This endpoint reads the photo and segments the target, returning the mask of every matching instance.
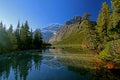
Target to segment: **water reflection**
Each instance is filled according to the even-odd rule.
[[[0,80],[119,80],[119,78],[118,74],[114,74],[117,72],[113,72],[116,70],[112,70],[100,69],[98,70],[94,69],[94,62],[90,59],[93,59],[93,55],[87,54],[80,53],[82,54],[74,53],[73,52],[75,51],[72,51],[72,53],[67,50],[63,49],[47,49],[49,50],[39,51],[23,51],[19,52],[9,55],[0,55]],[[120,70],[118,71],[117,69],[118,73]]]
[[[42,54],[40,53],[35,53],[33,54],[37,54],[37,55],[32,55],[33,53],[32,53],[26,54],[29,52],[20,52],[19,55],[13,55],[9,56],[11,55],[7,56],[0,56],[3,57],[7,57],[4,59],[0,60],[0,77],[1,75],[0,80],[26,80],[29,73],[32,69],[33,64],[34,65],[36,70],[39,70],[40,69],[40,65],[42,58],[42,56],[37,56],[39,55],[38,54]]]
[[[58,58],[59,56],[59,61],[65,66],[66,66],[68,70],[73,72],[76,73],[77,76],[80,76],[76,79],[72,79],[75,80],[120,80],[120,76],[119,78],[120,73],[120,69],[106,69],[100,66],[99,69],[96,69],[96,66],[97,68],[99,64],[97,62],[96,64],[95,58],[95,54],[93,54],[89,51],[84,50],[82,51],[81,49],[77,50],[73,48],[73,50],[70,46],[70,48],[64,49],[66,48],[57,50],[55,49],[51,49],[50,51],[52,52],[50,53],[57,54]],[[63,54],[58,54],[58,53],[62,53]],[[71,78],[70,80],[72,80]]]

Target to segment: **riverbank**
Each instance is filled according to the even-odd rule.
[[[1,66],[0,71],[1,71],[0,73],[4,72],[9,69],[10,75],[6,77],[9,77],[7,78],[11,79],[15,76],[9,76],[13,73],[10,72],[15,72],[14,70],[18,69],[17,72],[18,77],[19,79],[19,74],[21,71],[25,72],[20,74],[27,77],[23,77],[27,80],[29,80],[32,75],[33,79],[39,78],[40,79],[44,79],[42,78],[48,79],[50,78],[46,77],[45,76],[49,76],[52,79],[57,76],[57,80],[61,79],[62,76],[62,80],[66,80],[66,79],[70,80],[71,78],[75,80],[80,80],[84,78],[86,80],[98,80],[98,78],[101,78],[101,80],[105,80],[116,79],[120,78],[118,77],[117,73],[110,72],[112,71],[110,70],[116,71],[112,69],[107,69],[102,66],[104,66],[100,59],[98,58],[98,54],[93,54],[91,51],[87,50],[80,49],[76,51],[76,49],[72,49],[71,47],[67,48],[67,47],[65,48],[56,48],[54,49],[52,48],[44,50],[33,50],[23,51],[11,53],[10,52],[8,57],[8,55],[1,55],[0,58],[0,62]],[[44,76],[42,77],[39,76],[43,74]],[[4,74],[0,75],[3,77]],[[26,73],[27,75],[23,74]],[[110,74],[112,73],[113,75]],[[97,77],[100,76],[102,77]],[[18,68],[19,67],[21,68]],[[34,75],[35,74],[37,75]],[[116,76],[117,75],[117,78]]]

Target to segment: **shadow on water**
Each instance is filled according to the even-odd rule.
[[[120,80],[120,69],[106,69],[100,66],[99,65],[99,69],[98,67],[99,63],[95,61],[97,57],[95,56],[98,54],[94,54],[90,51],[86,50],[85,51],[81,49],[77,50],[71,47],[67,47],[69,48],[64,48],[63,50],[59,49],[59,51],[55,49],[53,50],[49,50],[55,52],[56,52],[60,62],[64,64],[64,66],[66,66],[68,70],[73,72],[77,74],[79,76],[78,80]],[[59,53],[60,50],[62,54],[63,53],[65,54],[59,55],[60,51]],[[63,51],[64,49],[64,53]]]
[[[23,51],[17,52],[13,54],[9,55],[0,55],[0,80],[118,80],[120,79],[119,74],[120,76],[120,71],[118,68],[117,70],[115,69],[108,70],[103,68],[96,69],[96,62],[94,61],[96,58],[94,54],[90,54],[90,52],[86,51],[79,50],[77,51],[73,49],[68,50],[70,49],[61,48],[63,49],[57,48],[53,49],[49,49],[41,51]]]
[[[35,67],[37,70],[41,62],[42,58],[42,56],[38,56],[34,54],[38,54],[38,52],[37,53],[33,52],[35,53],[27,51],[20,51],[19,53],[18,51],[16,55],[16,53],[14,54],[8,55],[4,55],[2,56],[1,54],[1,58],[3,59],[0,59],[0,80],[26,80],[26,79],[28,75],[30,70],[32,69],[33,63],[34,62]],[[39,52],[40,55],[42,53],[40,52]]]
[[[120,69],[110,69],[112,70],[103,69],[97,70],[91,69],[79,68],[71,66],[68,66],[68,68],[69,70],[74,72],[79,75],[79,79],[82,80],[120,80],[120,75],[119,77],[120,73]]]

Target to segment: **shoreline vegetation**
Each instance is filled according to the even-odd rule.
[[[5,72],[6,68],[10,68],[9,69],[7,69],[9,75],[13,74],[11,72],[13,69],[13,71],[16,70],[17,67],[18,69],[17,72],[19,75],[19,72],[24,71],[20,74],[25,76],[22,77],[26,80],[29,74],[25,75],[24,73],[30,73],[29,71],[34,70],[33,67],[36,66],[35,69],[35,71],[39,72],[39,70],[45,70],[46,72],[46,69],[42,69],[39,65],[46,64],[47,68],[52,69],[51,71],[56,70],[56,69],[64,72],[63,70],[64,68],[70,71],[75,73],[74,75],[81,77],[81,76],[88,80],[95,80],[99,79],[104,80],[104,79],[109,80],[117,80],[115,79],[119,80],[119,76],[116,72],[115,74],[114,71],[119,71],[117,70],[101,68],[99,67],[100,61],[95,59],[97,59],[97,57],[89,51],[89,52],[85,50],[77,53],[73,51],[72,53],[70,49],[66,49],[66,48],[61,50],[61,48],[57,48],[55,49],[50,49],[45,51],[45,52],[40,50],[32,51],[21,51],[17,53],[14,53],[17,55],[11,56],[0,56],[0,60],[3,67],[1,69],[1,73],[4,72]],[[32,61],[36,61],[35,64],[31,64],[35,62]],[[89,75],[87,78],[86,75]],[[8,76],[5,77],[8,79]],[[20,68],[18,68],[18,66],[19,65]],[[32,73],[34,74],[35,73],[31,72]],[[12,70],[11,67],[13,68]],[[63,72],[62,74],[64,75]],[[101,66],[103,66],[102,64]],[[2,75],[4,75],[3,73]],[[44,73],[43,75],[45,75]],[[17,76],[19,76],[18,74]],[[31,68],[32,66],[32,69]]]
[[[75,59],[75,56],[76,56],[79,62],[81,60],[81,56],[80,56],[81,54],[84,59],[83,55],[88,57],[86,57],[87,59],[87,60],[92,62],[93,63],[94,61],[94,67],[90,69],[98,69],[96,70],[106,69],[111,70],[116,69],[114,70],[120,69],[120,67],[119,63],[112,62],[111,60],[107,61],[106,59],[102,59],[101,56],[101,54],[98,54],[95,50],[87,48],[88,47],[82,47],[82,45],[54,45],[50,48],[53,49],[58,49],[58,52],[60,48],[61,49],[67,52],[68,53],[70,54],[63,54],[56,56],[62,59],[63,57],[66,61],[67,60],[67,58],[71,57],[70,58],[69,60],[75,63],[76,62],[78,61],[76,59],[75,61],[71,59]],[[91,54],[91,55],[89,58],[88,55],[89,55]],[[72,58],[73,56],[74,58]]]
[[[70,48],[73,44],[74,47],[76,43],[77,45],[75,46],[79,47],[83,47],[81,48],[86,49],[93,50],[93,53],[97,53],[98,54],[98,58],[105,62],[106,67],[109,69],[115,68],[120,69],[120,1],[118,0],[111,0],[111,6],[109,6],[105,1],[102,5],[102,7],[98,16],[98,18],[95,25],[91,22],[94,22],[90,20],[90,14],[87,13],[82,17],[81,22],[75,24],[67,25],[60,29],[63,30],[65,31],[63,32],[62,30],[62,34],[61,35],[59,31],[58,34],[56,34],[54,39],[52,39],[57,41],[52,43],[55,45],[61,45],[66,46],[67,44]],[[62,38],[58,41],[56,40],[60,38],[58,37],[61,37]],[[80,29],[79,31],[76,31],[76,29],[78,30],[79,27]],[[69,30],[64,30],[67,29]],[[67,27],[69,26],[69,28]],[[59,38],[56,38],[57,37]]]
[[[4,27],[4,25],[1,21],[0,24],[0,53],[4,53],[2,54],[9,52],[20,50],[24,50],[39,49],[44,48],[48,46],[50,46],[50,44],[48,43],[46,43],[42,41],[42,37],[40,29],[36,29],[35,31],[32,31],[32,29],[30,30],[29,26],[27,21],[23,24],[21,26],[19,21],[16,29],[17,30],[13,30],[13,26],[11,24],[10,26],[7,30],[5,25]]]
[[[77,40],[79,40],[80,44],[71,44],[74,43],[75,42],[74,37],[76,38],[76,35],[75,37],[74,33],[56,44],[54,47],[54,44],[51,48],[61,47],[61,48],[71,52],[74,48],[74,51],[78,52],[82,49],[83,50],[87,53],[87,52],[92,51],[91,55],[96,53],[98,58],[96,61],[101,63],[105,65],[105,68],[110,69],[111,69],[115,68],[120,69],[120,1],[118,0],[112,0],[112,10],[105,1],[104,4],[103,2],[102,8],[99,15],[98,14],[98,19],[96,23],[97,24],[90,23],[92,22],[89,17],[90,17],[90,14],[87,14],[87,13],[83,16],[81,20],[82,20],[80,24],[81,24],[81,30],[76,32],[75,34],[79,33],[79,36],[77,36]],[[13,30],[13,26],[11,24],[10,26],[7,30],[6,27],[6,25],[5,27],[1,21],[0,24],[0,53],[4,53],[11,52],[19,50],[32,50],[46,48],[47,46],[51,46],[51,44],[43,42],[41,33],[40,29],[36,29],[34,32],[31,28],[30,30],[29,27],[27,20],[24,24],[20,24],[20,22],[19,21],[16,30]],[[70,44],[68,44],[69,42]]]

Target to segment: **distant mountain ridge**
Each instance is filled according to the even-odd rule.
[[[56,32],[62,25],[57,23],[56,24],[52,24],[47,27],[43,28],[42,31],[43,32],[49,31],[52,32]]]
[[[62,25],[57,23],[56,24],[52,24],[47,27],[43,28],[42,28],[41,32],[42,32],[43,41],[48,42],[51,38],[56,32],[59,28],[60,30],[60,28]]]
[[[81,16],[74,16],[73,18],[67,21],[66,22],[56,33],[50,40],[49,42],[51,43],[55,43],[61,41],[63,40],[61,39],[67,38],[71,33],[80,29],[79,23],[80,25],[82,18]]]
[[[81,22],[82,18],[81,16],[74,16],[73,19],[71,19],[65,22],[67,23],[64,24],[69,25],[74,24],[78,22]]]
[[[83,26],[82,17],[78,16],[74,16],[76,17],[73,17],[73,19],[71,19],[64,24],[56,33],[50,40],[49,42],[52,44],[60,43],[61,44],[82,44],[80,43],[84,42],[84,38],[88,35],[86,34],[84,34],[84,30],[83,29],[84,27]],[[95,24],[97,22],[91,21],[91,23]],[[83,36],[83,39],[80,37]]]

